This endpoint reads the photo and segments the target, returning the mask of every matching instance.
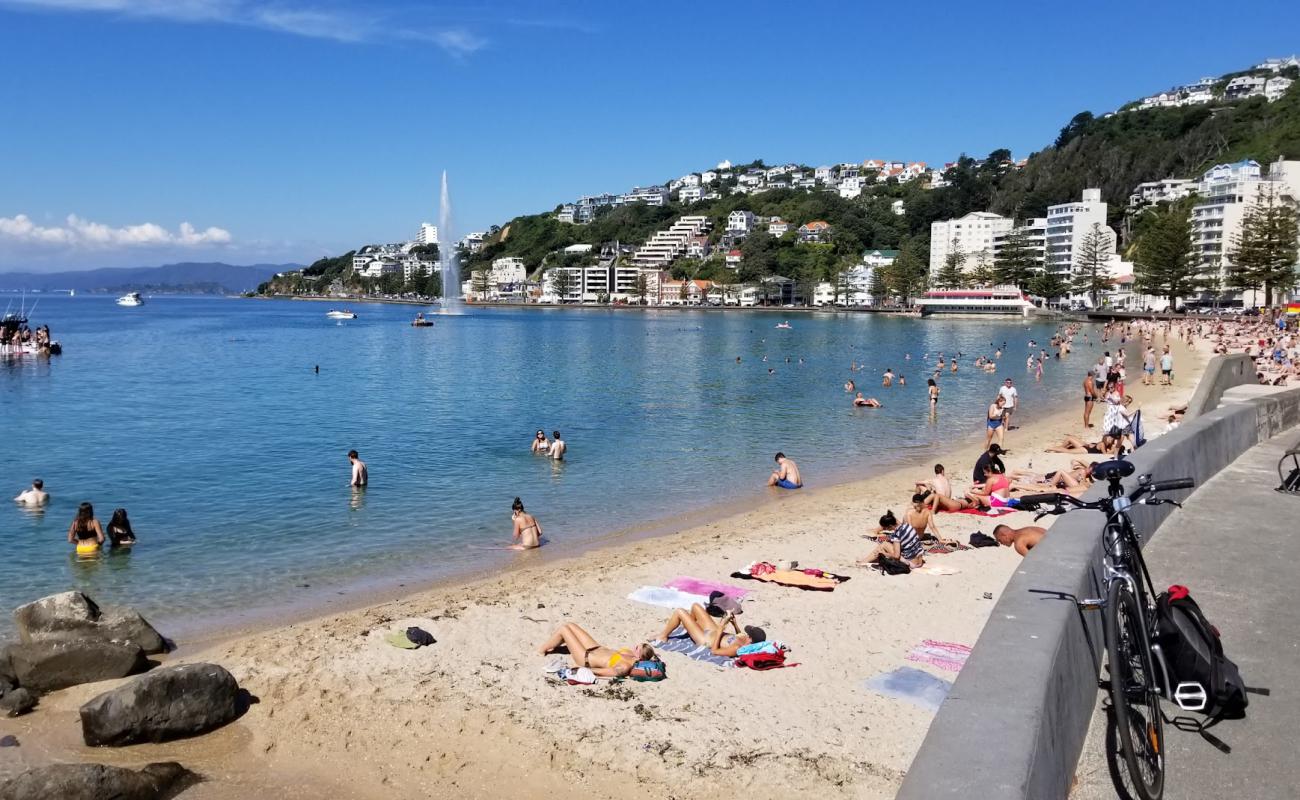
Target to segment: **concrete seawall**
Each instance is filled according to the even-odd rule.
[[[1101,515],[1079,512],[1060,519],[1008,583],[970,657],[933,722],[897,797],[909,800],[954,797],[996,800],[1062,798],[1068,794],[1094,709],[1104,646],[1100,613],[1080,613],[1071,597],[1103,597]],[[1244,356],[1212,359],[1196,396],[1213,397],[1215,405],[1229,391],[1224,407],[1210,410],[1142,447],[1132,458],[1138,475],[1150,473],[1158,480],[1192,476],[1199,485],[1262,440],[1300,424],[1300,388],[1263,395],[1245,389],[1229,392],[1245,376],[1253,380],[1253,368],[1238,363]],[[1136,527],[1146,537],[1159,526],[1172,507],[1137,506],[1131,514]],[[1086,497],[1100,497],[1105,487],[1097,486]]]

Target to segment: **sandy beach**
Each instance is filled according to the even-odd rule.
[[[904,665],[951,680],[955,673],[904,658],[925,639],[973,646],[999,594],[1022,559],[1008,547],[978,549],[928,557],[928,565],[953,568],[957,574],[886,576],[853,564],[873,547],[864,536],[887,508],[902,513],[915,481],[929,477],[934,461],[945,463],[956,493],[966,489],[983,439],[955,443],[929,460],[861,481],[817,489],[817,475],[806,475],[807,490],[779,495],[749,511],[655,538],[609,545],[559,560],[520,554],[524,567],[497,576],[425,590],[392,601],[265,629],[199,646],[184,641],[163,663],[210,661],[225,666],[259,701],[238,722],[207,736],[175,743],[95,750],[81,745],[76,708],[117,681],[81,686],[48,695],[34,714],[0,722],[0,734],[15,733],[23,746],[0,751],[0,778],[48,761],[93,761],[129,766],[176,759],[209,779],[183,796],[223,800],[273,791],[278,798],[551,797],[569,793],[626,798],[732,796],[766,787],[826,797],[892,798],[929,726],[934,713],[864,688],[865,679]],[[669,611],[626,599],[639,586],[659,586],[679,575],[729,583],[748,589],[743,620],[790,646],[796,667],[761,673],[720,668],[664,652],[669,678],[661,683],[603,682],[589,688],[548,682],[537,646],[565,620],[579,623],[604,645],[628,646],[655,638]],[[1006,435],[1007,466],[1044,472],[1067,465],[1073,456],[1043,452],[1066,433],[1097,438],[1104,408],[1094,410],[1095,428],[1085,434],[1078,403],[1028,421]],[[1177,366],[1175,387],[1141,386],[1139,349],[1129,345],[1129,392],[1144,411],[1149,436],[1163,430],[1154,413],[1189,399],[1207,358],[1172,339]],[[780,558],[852,577],[832,592],[809,592],[726,577],[754,561]],[[1026,512],[995,519],[961,514],[939,515],[940,532],[966,541],[972,532],[1033,522]],[[431,647],[403,651],[383,642],[386,633],[417,624],[438,639]],[[1050,366],[1082,375],[1103,348],[1095,343]],[[983,410],[946,408],[941,413],[961,415],[977,435]]]

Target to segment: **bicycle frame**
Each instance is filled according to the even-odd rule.
[[[1140,651],[1143,655],[1144,672],[1154,684],[1154,689],[1163,698],[1170,700],[1170,682],[1167,664],[1160,646],[1151,640],[1151,630],[1154,625],[1154,609],[1149,598],[1155,595],[1155,590],[1133,526],[1126,509],[1111,510],[1105,526],[1104,582],[1107,589],[1115,581],[1123,581],[1135,597],[1142,614]],[[1122,497],[1122,487],[1116,495],[1115,486],[1111,486],[1112,509],[1115,497]]]

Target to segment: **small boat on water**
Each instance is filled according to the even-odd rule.
[[[34,334],[26,328],[28,321],[24,314],[6,313],[0,320],[0,356],[11,357],[50,355],[60,355],[62,351],[61,344],[48,338],[48,328],[37,329]]]
[[[434,326],[434,322],[425,318],[422,312],[418,312],[416,316],[410,324],[413,327],[430,327]]]
[[[783,321],[785,322],[780,323],[775,326],[776,329],[792,329],[792,327],[788,321]]]
[[[139,292],[131,292],[116,299],[117,305],[125,307],[137,307],[144,305],[144,300]]]
[[[331,319],[342,320],[353,320],[357,319],[357,314],[348,310],[333,310],[333,309],[327,312],[327,317]]]

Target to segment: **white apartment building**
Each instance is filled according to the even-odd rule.
[[[578,208],[575,204],[566,204],[561,206],[560,210],[557,214],[557,221],[568,224],[576,224]]]
[[[607,193],[593,196],[584,196],[578,199],[575,221],[580,224],[586,224],[594,218],[599,208],[615,205],[618,199],[613,195]]]
[[[995,237],[993,245],[993,260],[995,264],[1008,237],[1013,230],[1024,234],[1027,246],[1035,253],[1036,267],[1041,270],[1045,264],[1046,248],[1046,218],[1029,218],[1010,230]]]
[[[417,245],[439,245],[438,226],[428,223],[421,223],[419,230],[412,242]]]
[[[1118,241],[1115,232],[1106,225],[1108,204],[1102,201],[1100,189],[1084,189],[1080,201],[1049,206],[1045,226],[1045,266],[1048,271],[1067,276],[1074,274],[1076,257],[1085,238],[1092,230],[1094,225],[1100,225],[1102,233],[1108,238],[1108,251],[1114,253]]]
[[[679,178],[680,186],[687,187],[697,187],[701,184],[701,180],[698,174],[691,173]]]
[[[700,182],[705,185],[713,183],[718,180],[718,172],[710,170],[708,170],[701,173],[700,178]]]
[[[1239,99],[1263,93],[1268,80],[1265,76],[1257,75],[1241,75],[1230,80],[1223,91],[1226,99]]]
[[[1206,172],[1197,188],[1201,200],[1193,207],[1191,220],[1193,249],[1199,260],[1202,275],[1224,277],[1231,262],[1231,253],[1236,239],[1240,234],[1245,213],[1256,203],[1261,189],[1271,188],[1283,202],[1296,203],[1300,200],[1300,161],[1278,161],[1271,165],[1268,174],[1264,175],[1258,162],[1246,160],[1230,164],[1217,165]],[[1256,305],[1264,299],[1261,291],[1240,299],[1247,305]]]
[[[652,186],[650,187],[635,187],[629,192],[619,196],[615,201],[615,205],[624,205],[634,203],[644,203],[655,206],[661,206],[667,203],[669,199],[669,190],[663,186]]]
[[[819,183],[825,184],[830,182],[834,177],[834,168],[829,166],[820,166],[814,169],[814,179]]]
[[[1293,83],[1293,79],[1278,76],[1269,78],[1264,87],[1263,94],[1268,102],[1273,102],[1281,98],[1289,89]]]
[[[1132,209],[1161,202],[1173,202],[1187,197],[1195,191],[1197,182],[1191,179],[1166,178],[1162,180],[1142,183],[1135,188],[1130,196],[1128,206]]]
[[[686,253],[689,242],[694,238],[707,232],[710,224],[709,217],[702,215],[688,215],[680,218],[667,229],[656,232],[645,244],[638,248],[631,261],[632,265],[643,270],[661,270]]]
[[[994,237],[1011,230],[1012,220],[989,212],[971,212],[960,218],[934,222],[931,226],[930,259],[930,273],[932,278],[936,277],[942,269],[955,240],[957,246],[966,256],[964,271],[972,270],[982,254],[992,258]]]
[[[895,249],[878,249],[865,252],[863,256],[862,262],[865,266],[875,268],[884,267],[892,265],[899,255],[899,251]]]
[[[683,203],[692,203],[699,202],[703,197],[705,189],[698,185],[693,186],[687,186],[682,188],[679,193],[679,201]]]
[[[461,240],[460,245],[471,254],[479,252],[482,248],[486,237],[486,232],[470,232]]]
[[[837,187],[839,195],[843,198],[850,199],[860,196],[866,179],[860,176],[840,180]]]
[[[726,230],[729,233],[744,236],[749,234],[754,229],[755,221],[755,216],[751,211],[745,210],[737,210],[729,213]]]

